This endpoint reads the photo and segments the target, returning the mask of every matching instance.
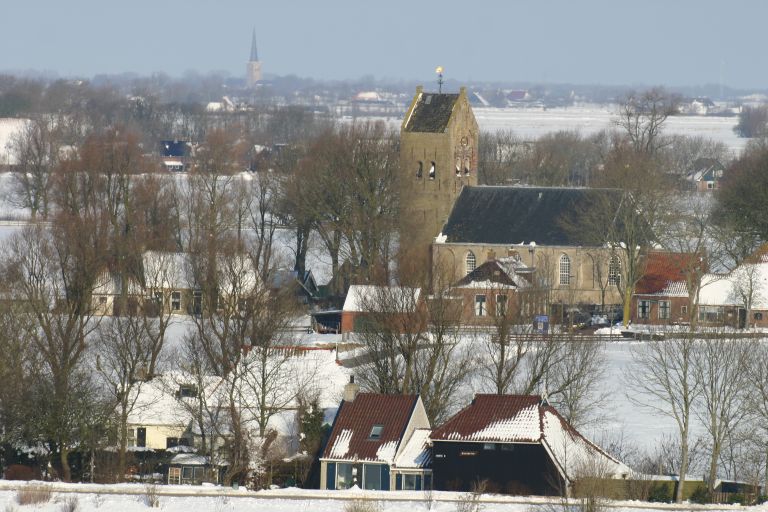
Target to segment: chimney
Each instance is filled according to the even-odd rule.
[[[343,400],[346,402],[353,402],[360,390],[360,386],[354,382],[354,376],[350,376],[350,381],[345,386],[343,392]]]

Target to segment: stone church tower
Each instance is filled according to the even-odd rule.
[[[258,58],[255,29],[253,30],[250,58],[246,67],[246,82],[248,88],[253,87],[262,80],[262,76],[261,63]]]
[[[478,151],[478,126],[463,86],[458,94],[434,93],[426,92],[419,86],[402,123],[400,137],[401,207],[401,244],[407,244],[409,257],[421,264],[430,265],[431,244],[439,234],[451,211],[455,200],[465,185],[477,185]]]

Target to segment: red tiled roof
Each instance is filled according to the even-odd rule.
[[[539,442],[542,430],[539,406],[542,397],[535,395],[500,395],[478,394],[469,406],[463,409],[434,431],[430,437],[434,440],[454,440],[512,442]]]
[[[685,281],[685,276],[684,272],[687,266],[691,265],[692,258],[696,258],[696,254],[686,253],[652,252],[647,255],[645,272],[643,276],[638,282],[635,289],[635,293],[640,295],[657,294],[665,289],[671,283]]]
[[[369,393],[359,393],[353,402],[342,401],[329,439],[323,453],[323,458],[339,460],[353,460],[378,461],[391,463],[404,434],[406,427],[418,400],[418,395],[388,395]],[[373,425],[383,426],[380,439],[369,439]]]

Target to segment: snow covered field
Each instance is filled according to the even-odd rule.
[[[571,131],[576,130],[585,135],[593,134],[601,130],[613,128],[616,117],[614,106],[589,105],[563,108],[539,109],[513,109],[473,108],[480,129],[490,131],[511,130],[525,139],[534,139],[550,132],[565,130]],[[664,133],[692,136],[702,136],[723,142],[734,152],[740,151],[745,145],[748,139],[740,138],[732,131],[738,120],[738,117],[722,117],[679,115],[668,118],[664,127]]]
[[[424,493],[413,491],[381,492],[343,491],[319,491],[292,489],[252,492],[210,487],[162,486],[157,489],[160,510],[171,512],[209,511],[215,512],[341,512],[350,501],[361,499],[377,500],[382,512],[416,512],[421,511],[454,512],[462,495],[454,492],[433,492],[431,507],[429,507]],[[61,512],[67,500],[76,497],[79,505],[78,512],[113,511],[130,512],[147,510],[143,486],[129,484],[113,485],[54,484],[52,500],[33,509],[45,512]],[[536,498],[486,495],[481,498],[483,512],[554,512],[565,509],[559,501],[547,498]],[[744,507],[721,505],[700,506],[687,504],[672,505],[632,502],[610,502],[610,509],[619,512],[629,512],[647,510],[746,510],[757,512],[764,512],[768,507]],[[16,482],[0,481],[0,507],[6,511],[13,510],[16,503],[16,487],[26,485]],[[34,507],[28,505],[17,510],[28,510]]]

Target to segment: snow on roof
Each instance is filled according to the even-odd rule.
[[[630,473],[630,469],[625,465],[604,452],[581,435],[562,418],[553,408],[547,406],[542,415],[542,441],[548,448],[555,462],[565,474],[568,479],[578,478],[580,472],[587,472],[592,475],[597,474],[618,478]]]
[[[348,452],[353,433],[352,429],[343,429],[336,438],[328,453],[328,456],[334,458],[345,458]]]
[[[209,463],[209,459],[207,456],[199,455],[191,453],[179,453],[170,460],[170,464],[189,465],[206,465]]]
[[[368,285],[353,285],[349,288],[342,311],[347,312],[362,312],[366,311],[385,312],[386,309],[392,309],[386,304],[396,305],[395,308],[415,306],[419,300],[421,292],[421,288],[399,287],[387,287]]]
[[[155,251],[145,251],[142,256],[145,283],[148,288],[161,289],[190,289],[194,288],[190,262],[188,254],[182,253]]]
[[[484,395],[478,394],[470,405],[461,411],[432,433],[430,437],[434,442],[445,441],[517,443],[540,443],[545,446],[565,477],[571,479],[583,468],[588,465],[592,469],[599,468],[604,475],[618,476],[628,473],[630,469],[603,451],[580,434],[553,408],[536,395]]]
[[[416,429],[408,440],[395,460],[395,465],[397,468],[410,469],[418,469],[430,466],[432,458],[432,452],[428,444],[431,429]]]

